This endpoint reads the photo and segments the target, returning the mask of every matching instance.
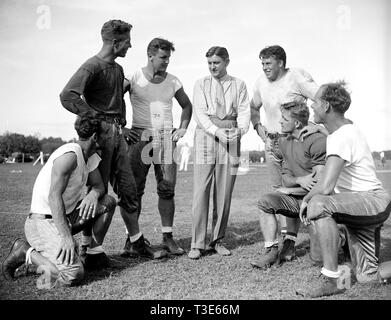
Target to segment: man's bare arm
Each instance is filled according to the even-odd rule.
[[[75,255],[75,243],[71,233],[71,229],[67,221],[64,202],[62,196],[68,184],[71,174],[77,166],[77,158],[75,153],[70,152],[61,156],[54,161],[51,176],[51,183],[49,191],[49,203],[54,223],[60,235],[61,239],[60,247],[58,250],[57,258],[60,263],[71,264],[73,263]]]

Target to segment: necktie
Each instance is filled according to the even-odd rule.
[[[215,99],[216,105],[216,116],[221,119],[223,119],[226,115],[226,107],[225,103],[224,90],[221,82],[220,81],[216,81],[216,95]]]

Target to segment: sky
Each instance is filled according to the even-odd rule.
[[[52,136],[69,140],[77,136],[73,128],[75,116],[63,108],[59,99],[59,94],[71,76],[84,61],[98,52],[101,47],[100,29],[104,22],[111,19],[121,19],[132,24],[132,47],[125,58],[115,60],[124,67],[125,75],[147,63],[146,47],[153,37],[163,37],[175,43],[176,51],[172,54],[168,71],[180,79],[188,96],[192,98],[193,87],[196,80],[208,74],[205,52],[212,46],[217,45],[228,48],[231,62],[228,68],[228,73],[245,81],[251,98],[255,81],[262,71],[258,53],[265,46],[279,44],[287,51],[287,67],[306,69],[318,84],[344,79],[348,83],[352,98],[352,104],[346,115],[360,127],[366,136],[372,151],[391,150],[391,130],[387,129],[391,121],[391,98],[387,91],[391,86],[391,61],[385,57],[391,57],[391,2],[387,0],[239,0],[116,0],[112,1],[96,0],[92,1],[80,0],[0,0],[0,134],[7,132],[35,135],[40,138]],[[260,150],[264,148],[261,140],[252,128],[242,139],[242,148],[249,150]],[[181,109],[176,102],[173,109],[175,126],[179,124]],[[128,121],[131,124],[131,105],[127,94],[126,98]],[[191,128],[183,139],[191,143]]]

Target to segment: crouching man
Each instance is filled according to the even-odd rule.
[[[314,111],[314,119],[316,123],[324,124],[328,131],[326,163],[321,179],[317,184],[304,198],[300,208],[300,218],[305,225],[313,224],[315,231],[314,241],[318,241],[323,265],[321,281],[307,290],[297,290],[297,293],[310,297],[328,296],[340,293],[345,290],[340,283],[342,270],[338,268],[338,249],[341,244],[337,222],[346,226],[353,271],[359,283],[377,281],[378,275],[378,241],[375,230],[379,226],[374,226],[372,222],[378,218],[380,223],[381,217],[391,199],[376,176],[376,168],[366,139],[357,126],[343,116],[351,104],[350,95],[345,88],[343,83],[329,83],[321,86],[316,95],[312,107]]]
[[[9,280],[14,277],[16,269],[24,263],[38,266],[38,271],[43,271],[50,276],[50,287],[57,285],[69,286],[79,283],[84,277],[84,266],[78,254],[77,244],[73,235],[83,230],[92,229],[91,242],[85,257],[85,268],[90,268],[106,266],[109,260],[102,248],[103,241],[112,219],[116,204],[116,199],[106,194],[98,168],[100,158],[97,154],[96,133],[100,124],[95,120],[78,117],[74,125],[80,139],[75,143],[67,143],[55,150],[37,176],[34,186],[30,213],[25,222],[25,234],[27,241],[18,238],[12,246],[9,254],[2,264],[2,271],[5,278]],[[87,195],[80,201],[84,188],[87,184],[88,188]]]
[[[280,138],[279,143],[282,156],[282,180],[284,187],[281,187],[274,192],[263,195],[258,202],[258,206],[260,217],[260,223],[265,242],[265,252],[255,261],[250,262],[255,267],[265,269],[274,264],[278,264],[295,259],[295,243],[300,224],[299,216],[300,204],[305,194],[314,186],[322,171],[325,163],[326,149],[326,136],[316,132],[309,135],[302,141],[299,140],[299,135],[304,126],[308,126],[309,112],[309,107],[303,102],[292,102],[281,105],[281,131],[286,137]],[[282,215],[286,217],[287,227],[287,234],[284,239],[282,249],[278,253],[277,215]]]

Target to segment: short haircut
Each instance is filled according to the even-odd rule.
[[[338,81],[334,83],[328,83],[321,86],[323,89],[321,99],[328,102],[331,106],[334,111],[338,113],[343,114],[350,108],[351,100],[350,93],[347,91],[346,86],[347,85],[345,81]]]
[[[159,49],[166,51],[175,51],[175,48],[173,43],[165,39],[159,38],[155,38],[148,44],[147,51],[148,56],[152,55],[153,57],[157,53]]]
[[[309,109],[306,103],[293,101],[293,102],[286,103],[281,105],[281,110],[285,110],[288,111],[291,117],[299,121],[304,125],[308,125],[309,113]]]
[[[274,57],[276,60],[280,60],[283,61],[283,65],[285,69],[286,64],[286,60],[287,60],[285,51],[282,47],[277,45],[272,45],[274,46],[268,46],[261,50],[259,55],[259,59]]]
[[[92,116],[77,116],[74,126],[75,129],[80,139],[88,139],[95,133],[99,130],[100,125],[100,121],[91,117]]]
[[[102,27],[101,32],[102,40],[105,41],[117,40],[128,33],[129,33],[132,28],[132,25],[128,23],[121,20],[111,20],[106,22],[105,22]]]
[[[229,55],[227,49],[224,47],[217,46],[213,46],[207,51],[206,56],[208,58],[213,56],[214,55],[221,57],[224,61],[225,60],[229,59]]]

